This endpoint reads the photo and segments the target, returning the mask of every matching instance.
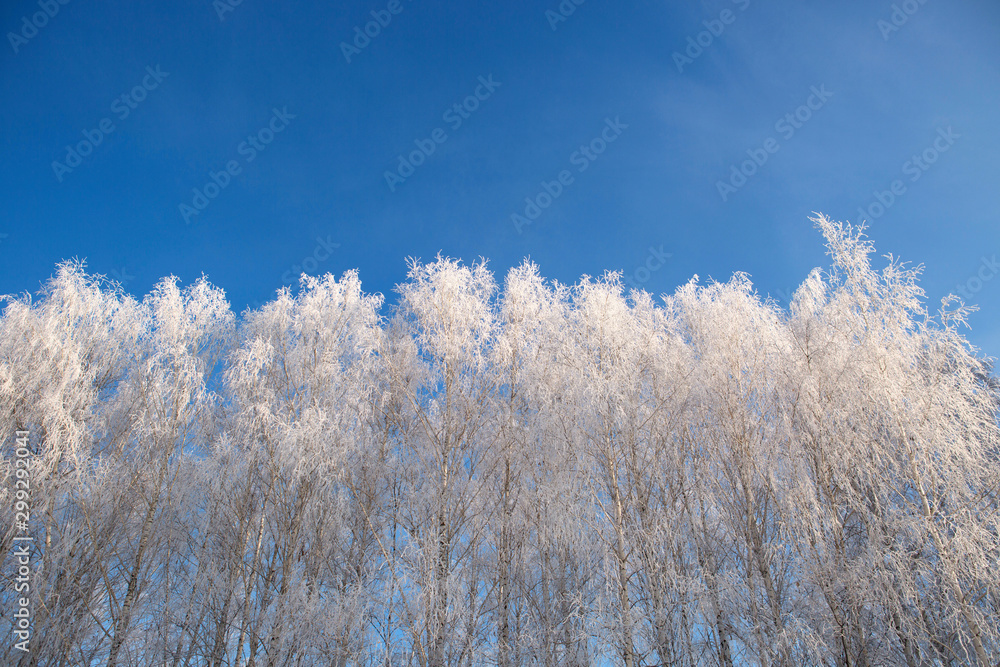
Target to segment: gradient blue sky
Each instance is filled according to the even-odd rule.
[[[931,307],[960,284],[981,308],[967,336],[987,354],[1000,357],[1000,279],[982,264],[1000,252],[1000,2],[909,0],[910,16],[888,2],[775,2],[718,0],[696,3],[587,0],[557,24],[558,0],[483,4],[399,0],[402,10],[348,63],[341,48],[388,0],[341,3],[243,1],[222,16],[211,0],[67,2],[35,32],[23,24],[40,10],[38,0],[11,0],[0,11],[0,129],[0,294],[36,290],[63,258],[86,258],[89,270],[124,280],[126,290],[141,296],[162,276],[176,274],[187,284],[203,273],[225,290],[237,310],[267,300],[296,266],[320,273],[359,269],[365,289],[394,298],[393,286],[405,278],[407,255],[429,260],[439,252],[471,262],[484,255],[499,278],[528,255],[546,277],[568,282],[616,268],[653,293],[671,292],[694,274],[723,280],[736,271],[748,271],[758,289],[783,301],[813,266],[827,266],[821,237],[808,218],[814,210],[851,222],[897,179],[899,194],[868,230],[878,250],[926,266],[922,282]],[[383,175],[439,127],[448,138],[393,192]],[[532,225],[517,230],[510,219],[564,169],[574,179]],[[178,208],[232,159],[240,171],[188,225]],[[771,137],[778,150],[724,202],[716,185]],[[57,176],[52,164],[107,118],[115,127],[71,172]],[[442,115],[491,75],[501,85],[455,130]],[[268,125],[276,107],[296,116],[250,163],[239,144]],[[600,135],[608,117],[628,126],[582,171],[575,151]],[[679,72],[674,58],[726,10],[729,24]],[[813,86],[832,93],[793,134],[775,123],[808,101]],[[167,74],[124,119],[121,101],[157,66]],[[909,160],[927,150],[936,161],[917,171]],[[654,272],[641,270],[653,254],[672,255]],[[328,255],[316,239],[338,244]]]

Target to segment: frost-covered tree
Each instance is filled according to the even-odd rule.
[[[615,272],[569,285],[546,282],[530,261],[513,268],[499,286],[484,262],[411,261],[396,303],[383,315],[383,296],[364,294],[356,272],[310,279],[236,318],[220,290],[203,279],[184,289],[170,277],[139,301],[77,262],[62,263],[38,296],[7,297],[0,323],[0,514],[4,521],[0,662],[21,665],[269,665],[558,666],[993,665],[1000,651],[1000,386],[960,331],[971,308],[949,297],[932,317],[914,269],[893,259],[876,271],[864,231],[818,216],[832,265],[809,273],[785,311],[756,293],[747,275],[701,285],[696,277],[669,296],[625,290]],[[14,647],[17,561],[13,538],[26,533],[15,521],[17,431],[29,433],[32,637],[29,654]]]
[[[5,427],[28,430],[38,449],[30,471],[37,568],[33,585],[34,635],[29,664],[75,664],[136,662],[135,655],[162,652],[174,601],[173,581],[185,558],[196,493],[187,480],[200,462],[199,451],[214,423],[214,397],[205,384],[227,342],[232,319],[222,294],[202,280],[182,292],[174,279],[164,280],[142,304],[84,274],[80,264],[64,263],[35,305],[28,297],[9,303],[3,318],[3,407]]]

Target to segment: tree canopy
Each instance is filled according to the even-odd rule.
[[[568,665],[989,665],[1000,655],[1000,394],[989,363],[960,334],[970,307],[948,298],[930,315],[914,269],[892,258],[880,271],[871,266],[872,245],[859,229],[818,216],[832,265],[809,273],[786,310],[758,295],[744,273],[720,284],[691,281],[663,298],[625,289],[617,272],[567,285],[545,281],[530,261],[511,270],[500,286],[483,261],[468,267],[450,258],[411,263],[396,304],[384,315],[382,296],[363,293],[357,272],[302,278],[300,289],[236,316],[219,288],[202,279],[184,289],[168,277],[140,302],[78,262],[63,262],[39,296],[8,297],[0,322],[0,514],[5,522],[0,661],[13,665]],[[16,531],[17,431],[29,432],[31,652],[16,649]]]

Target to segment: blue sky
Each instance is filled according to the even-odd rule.
[[[1000,253],[1000,113],[1000,2],[774,2],[718,0],[696,3],[531,0],[487,5],[378,0],[346,3],[178,0],[145,3],[13,0],[0,10],[4,42],[0,47],[0,294],[36,290],[62,258],[86,258],[89,270],[121,279],[132,294],[144,295],[160,277],[174,273],[187,283],[204,273],[227,293],[236,309],[266,300],[299,269],[315,274],[358,268],[366,290],[393,296],[392,287],[406,277],[406,256],[431,260],[438,252],[470,262],[485,256],[498,277],[529,256],[545,276],[567,282],[615,268],[652,293],[671,292],[694,274],[722,280],[745,270],[759,290],[783,301],[813,266],[827,266],[821,237],[808,219],[813,211],[856,222],[865,208],[876,249],[926,266],[922,283],[933,311],[942,295],[962,288],[981,308],[967,336],[986,353],[1000,357],[1000,278],[992,258]]]

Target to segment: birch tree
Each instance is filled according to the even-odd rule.
[[[498,287],[484,260],[470,266],[440,256],[426,265],[413,259],[393,305],[363,291],[357,271],[309,279],[236,318],[222,291],[203,278],[184,288],[171,276],[140,301],[77,262],[62,263],[38,295],[7,296],[0,322],[0,514],[4,523],[0,632],[12,639],[22,572],[28,572],[32,615],[30,654],[0,642],[0,662],[21,665],[94,665],[580,666],[895,665],[993,665],[1000,647],[1000,388],[991,365],[961,334],[972,307],[948,296],[931,315],[915,268],[891,256],[877,269],[864,230],[816,216],[831,262],[807,275],[787,310],[758,294],[747,274],[703,284],[697,276],[668,295],[623,290],[619,273],[564,284],[545,280],[531,261],[511,269]],[[22,571],[14,536],[32,535],[30,567]],[[22,526],[14,509],[30,478],[30,521]],[[18,433],[27,432],[32,452],[17,456]]]

